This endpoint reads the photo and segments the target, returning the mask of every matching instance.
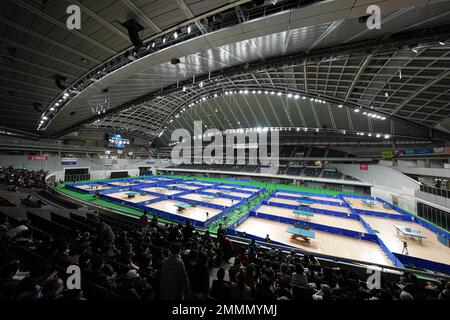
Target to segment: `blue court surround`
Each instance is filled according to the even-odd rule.
[[[199,189],[192,190],[178,186],[167,187],[168,185],[175,184],[193,184],[199,180],[181,180],[168,177],[163,178],[171,180],[160,180],[160,177],[152,177],[148,176],[144,178],[108,180],[102,181],[77,183],[66,185],[67,188],[79,192],[93,194],[98,190],[87,190],[76,187],[82,185],[94,185],[98,184],[111,186],[110,188],[99,190],[99,198],[104,200],[133,208],[143,212],[145,211],[157,215],[158,217],[182,223],[190,221],[192,225],[201,228],[205,228],[223,217],[232,211],[255,198],[265,189],[262,188],[246,187],[246,189],[253,189],[253,192],[246,190],[239,190],[240,186],[231,184],[215,183],[209,182],[207,186],[198,185]],[[192,204],[209,208],[220,210],[221,212],[205,221],[201,221],[151,208],[145,206],[157,202],[165,200],[174,200],[179,202]],[[217,189],[226,191],[237,192],[250,195],[248,198],[234,196],[226,193],[220,194],[220,197],[230,199],[236,201],[233,205],[228,207],[204,201],[185,199],[181,196],[194,193],[202,195],[215,196],[218,194],[202,191],[206,189]],[[140,194],[148,194],[156,197],[155,199],[138,202],[127,201],[129,199],[119,199],[109,196],[112,194],[121,192],[137,192]],[[154,192],[143,190],[150,187],[157,187],[180,191],[182,192],[172,195],[166,195]],[[134,182],[137,180],[145,180],[145,182],[138,182],[134,185],[128,186],[117,186],[110,183],[113,182]],[[223,188],[223,186],[230,186],[234,188]]]
[[[108,185],[112,187],[98,191],[101,199],[155,214],[162,218],[183,223],[189,220],[196,227],[205,228],[237,208],[257,197],[265,189],[245,186],[245,189],[254,189],[254,192],[242,190],[242,186],[238,186],[231,183],[220,183],[206,182],[210,185],[204,186],[199,185],[199,189],[191,190],[180,187],[170,187],[169,189],[182,191],[180,193],[170,196],[142,190],[151,187],[164,187],[169,184],[193,184],[202,180],[183,180],[166,177],[161,177],[168,180],[160,180],[161,176],[146,176],[145,178],[108,180],[102,181],[77,183],[66,185],[68,189],[83,193],[92,194],[98,190],[87,190],[76,187],[80,185]],[[305,208],[304,210],[319,214],[341,217],[341,218],[358,220],[368,232],[363,233],[345,229],[323,225],[303,220],[301,222],[310,225],[310,229],[377,243],[395,267],[404,268],[406,264],[426,269],[450,274],[450,265],[445,264],[391,252],[379,237],[364,220],[360,214],[402,221],[415,222],[431,231],[444,241],[450,238],[450,233],[439,228],[426,221],[390,204],[382,199],[376,197],[360,196],[343,194],[337,195],[316,194],[308,192],[300,192],[284,190],[279,190],[274,192],[236,222],[228,227],[228,234],[242,237],[245,233],[234,230],[250,216],[290,224],[294,224],[300,220],[259,213],[255,212],[262,205],[268,205],[268,198],[273,197],[292,200],[298,200],[298,196],[303,197],[313,196],[341,200],[343,203],[316,199],[310,199],[315,203],[339,207],[346,207],[350,210],[350,214],[335,211],[312,208]],[[200,221],[146,207],[146,205],[164,200],[173,200],[221,210],[221,213],[205,221]],[[216,189],[226,191],[218,196],[237,201],[232,207],[226,207],[206,202],[183,199],[179,197],[189,193],[194,193],[206,195],[217,195],[216,193],[203,191],[207,189]],[[380,201],[400,214],[391,214],[369,210],[361,210],[353,209],[344,198],[349,198]],[[136,203],[108,196],[109,194],[128,191],[134,191],[151,195],[158,198]],[[140,182],[132,186],[113,186],[111,182],[132,182],[136,180],[146,180],[146,182]],[[295,210],[299,206],[271,202],[269,206],[273,206]],[[237,192],[251,195],[247,199],[230,195],[226,192]],[[262,238],[247,234],[245,238],[265,241]],[[277,192],[281,192],[290,195],[276,195]],[[289,245],[272,241],[273,243],[285,246]],[[234,188],[223,188],[228,185]],[[343,257],[341,261],[347,261]]]
[[[261,205],[267,205],[295,210],[299,206],[273,202],[268,203],[268,199],[273,197],[292,200],[297,200],[299,196],[315,196],[323,198],[337,199],[342,200],[342,203],[316,199],[311,199],[315,203],[320,203],[338,207],[347,207],[351,213],[347,214],[341,212],[314,208],[301,208],[304,210],[319,214],[341,217],[341,218],[358,220],[367,231],[366,233],[318,224],[310,221],[301,220],[302,223],[307,225],[313,230],[315,230],[377,243],[395,267],[405,268],[405,264],[411,265],[416,267],[450,274],[450,265],[440,263],[410,256],[406,256],[390,251],[381,239],[373,230],[360,214],[402,221],[415,222],[431,231],[444,241],[450,238],[450,234],[443,230],[422,219],[418,218],[407,212],[390,204],[384,200],[376,197],[370,197],[340,194],[336,196],[293,191],[277,190],[272,193],[257,206],[253,208],[250,212],[237,222],[228,228],[228,232],[233,235],[242,235],[242,233],[234,230],[249,217],[255,217],[290,224],[298,223],[298,219],[284,217],[256,212]],[[354,210],[343,197],[359,199],[379,201],[400,214],[390,214],[369,210]],[[264,239],[251,235],[247,235],[247,238],[264,241]],[[275,195],[280,192],[293,195]],[[281,244],[285,246],[290,246],[287,244]]]

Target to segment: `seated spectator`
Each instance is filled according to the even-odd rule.
[[[50,300],[54,301],[63,299],[64,283],[62,279],[56,276],[54,276],[45,281],[42,291],[42,296],[41,300]]]
[[[72,260],[70,256],[69,255],[69,245],[67,241],[63,240],[59,240],[58,242],[57,240],[57,246],[56,251],[52,259],[52,260],[55,264],[64,268],[65,268],[72,264]]]
[[[136,270],[132,269],[131,269],[120,280],[120,282],[116,290],[115,289],[116,293],[127,300],[142,300],[142,296],[139,293],[137,288],[139,279],[140,281],[140,276]]]
[[[78,289],[73,289],[71,290],[66,290],[63,295],[63,297],[62,299],[66,301],[81,301],[86,300],[83,295],[83,291]]]
[[[277,280],[280,285],[281,283],[283,287],[289,287],[289,286],[291,282],[291,277],[289,274],[289,272],[288,267],[286,263],[281,263],[280,266],[280,271],[277,275]]]
[[[108,280],[108,276],[104,273],[105,264],[104,259],[100,256],[95,255],[97,256],[92,257],[91,262],[91,267],[87,270],[84,272],[84,276],[89,280],[103,287],[108,288],[109,286]]]
[[[126,241],[123,245],[120,253],[118,256],[118,261],[134,269],[140,270],[139,269],[139,267],[135,264],[134,260],[135,256],[132,245],[130,242]]]
[[[320,289],[320,290],[313,294],[313,300],[324,300],[322,301],[329,300],[333,300],[333,298],[331,294],[331,288],[326,284],[321,284]]]
[[[306,274],[305,274],[303,266],[300,263],[296,265],[295,271],[292,275],[291,285],[300,286],[298,287],[308,288],[308,282]]]
[[[264,301],[275,300],[275,296],[273,292],[271,287],[272,283],[267,275],[264,274],[259,277],[253,296],[254,300],[259,301]]]
[[[251,291],[250,287],[245,284],[246,276],[246,271],[244,267],[243,266],[236,276],[236,282],[233,282],[230,287],[230,300],[251,300]]]

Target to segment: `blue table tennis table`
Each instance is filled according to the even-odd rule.
[[[402,233],[405,239],[408,237],[413,238],[411,239],[416,239],[421,243],[424,238],[427,238],[418,230],[414,229],[410,227],[402,226],[398,225],[394,225],[395,229],[396,227],[397,234]]]
[[[201,196],[200,194],[201,198],[209,200],[216,199],[217,197],[217,195],[207,195],[201,194]]]
[[[302,229],[291,226],[289,226],[286,231],[292,234],[291,239],[295,239],[300,238],[304,240],[305,242],[309,243],[310,241],[310,239],[315,239],[315,233],[314,231]]]
[[[192,205],[185,203],[177,203],[173,205],[178,208],[176,209],[181,211],[186,209],[192,206]]]
[[[302,198],[300,199],[295,200],[297,201],[297,203],[311,204],[315,202],[314,201],[308,198]]]
[[[140,193],[134,192],[128,192],[124,193],[126,194],[128,198],[134,198]]]
[[[308,211],[302,210],[295,210],[293,211],[294,215],[298,216],[302,216],[306,217],[310,219],[314,216],[314,213]]]
[[[373,208],[375,205],[375,201],[371,200],[361,200],[362,204],[371,208]]]

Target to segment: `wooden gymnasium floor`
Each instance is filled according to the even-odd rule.
[[[173,195],[178,194],[184,192],[180,190],[171,190],[161,187],[150,187],[148,188],[143,188],[142,190],[151,192],[159,194],[169,195]]]
[[[253,195],[245,193],[237,192],[226,192],[226,194],[223,190],[215,189],[206,189],[202,191],[213,193],[221,193],[242,198],[248,198],[252,196]]]
[[[156,196],[148,195],[143,196],[138,194],[133,198],[127,198],[129,197],[125,194],[128,192],[120,192],[118,193],[108,194],[108,196],[122,200],[129,201],[127,202],[137,203],[155,199],[157,198]]]
[[[215,184],[203,182],[194,181],[192,182],[186,182],[186,184],[196,185],[201,186],[212,186]]]
[[[398,215],[402,214],[392,209],[385,209],[382,202],[376,201],[374,207],[370,207],[365,205],[362,203],[362,199],[349,198],[345,198],[345,199],[353,209],[356,209],[370,211],[374,211],[383,213],[394,214],[400,214]]]
[[[237,199],[233,202],[231,199],[218,197],[219,198],[211,199],[207,199],[200,194],[192,193],[181,196],[181,198],[189,200],[200,201],[227,207],[230,207],[234,204],[238,203]]]
[[[221,213],[221,210],[211,208],[198,205],[195,207],[190,207],[185,209],[184,211],[178,212],[174,204],[180,203],[184,203],[180,201],[168,200],[161,201],[146,205],[146,207],[159,210],[164,212],[183,217],[203,222],[215,216],[216,215]],[[209,214],[209,218],[206,217],[206,212],[210,213]]]
[[[112,187],[108,185],[94,185],[94,188],[92,189],[89,188],[90,185],[77,185],[79,186],[74,186],[79,189],[91,191],[94,190],[104,190]]]
[[[112,185],[123,187],[135,186],[138,183],[132,182],[122,182],[118,181],[114,182],[115,181],[111,182],[108,182]]]
[[[374,263],[391,266],[393,265],[379,246],[375,243],[348,237],[336,235],[319,231],[315,231],[316,237],[308,244],[300,240],[292,240],[290,234],[285,231],[289,225],[283,223],[252,217],[250,217],[235,229],[245,233],[265,238],[268,233],[272,240],[315,253],[337,256],[345,258],[358,260],[370,263]]]
[[[351,213],[349,209],[347,207],[343,207],[330,205],[315,203],[311,203],[313,204],[308,204],[309,207],[317,209],[326,210],[344,213],[349,214]],[[296,201],[298,200],[294,200],[279,198],[272,197],[268,199],[269,203],[278,203],[292,205],[298,206],[300,204]]]
[[[177,187],[183,189],[192,190],[196,190],[202,188],[199,186],[195,186],[187,184],[171,184],[167,186],[172,187]]]
[[[311,199],[327,201],[334,202],[341,204],[343,201],[340,199],[323,197],[319,196],[310,196],[292,193],[282,192],[276,192],[276,195],[287,196],[299,198],[306,197]]]
[[[318,224],[350,230],[367,233],[367,231],[364,227],[359,221],[352,219],[343,218],[339,217],[315,213],[311,219],[305,217],[299,216],[294,214],[292,209],[283,208],[272,206],[263,205],[256,211],[258,212],[276,216],[289,218],[294,219],[301,221],[307,221]]]
[[[408,237],[407,239],[409,255],[415,257],[438,262],[446,264],[450,264],[450,249],[439,242],[436,234],[421,226],[416,223],[382,218],[364,215],[362,215],[363,219],[375,230],[379,232],[377,234],[386,245],[391,252],[400,253],[402,252],[404,238],[401,234],[397,235],[396,229],[393,225],[408,226],[420,231],[427,237],[420,244],[417,240],[413,240]]]

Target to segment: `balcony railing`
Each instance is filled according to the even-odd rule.
[[[421,185],[420,187],[420,191],[438,196],[450,199],[450,190],[433,187],[425,185]]]

